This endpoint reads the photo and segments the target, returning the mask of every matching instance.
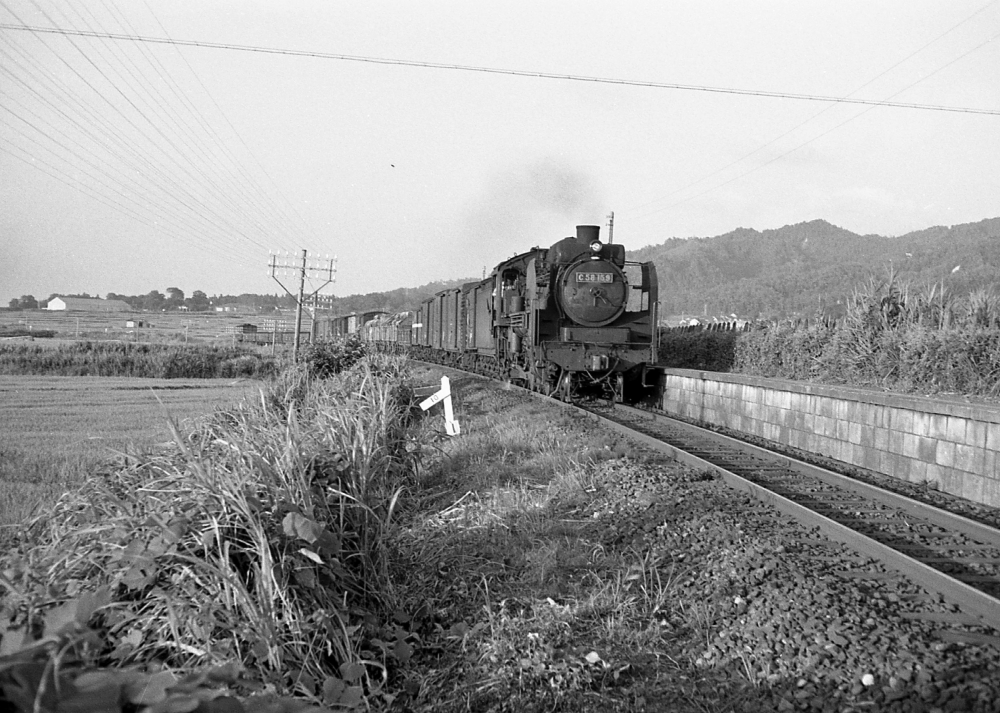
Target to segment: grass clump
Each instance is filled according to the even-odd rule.
[[[242,692],[293,694],[324,705],[354,707],[379,694],[395,661],[406,653],[405,636],[391,620],[395,593],[388,575],[385,541],[400,495],[415,467],[415,451],[408,435],[410,399],[400,362],[382,358],[361,362],[337,379],[316,379],[299,367],[261,390],[260,398],[220,412],[187,434],[176,431],[172,450],[134,458],[125,466],[66,494],[48,511],[9,536],[0,563],[5,591],[0,602],[0,654],[24,658],[69,631],[83,637],[54,652],[38,683],[54,682],[52,661],[64,657],[77,672],[97,665],[145,672],[206,670],[234,663],[245,675],[237,684]],[[109,675],[92,685],[123,700],[128,683]],[[0,658],[0,684],[6,693],[11,684],[9,662]],[[238,686],[232,675],[221,682]],[[196,710],[192,706],[161,710]]]
[[[30,375],[174,378],[267,378],[275,375],[279,369],[273,357],[266,357],[245,348],[197,345],[193,346],[86,341],[52,347],[24,344],[0,344],[0,375]]]
[[[1000,300],[989,290],[979,290],[963,298],[951,294],[941,284],[920,290],[900,281],[891,273],[884,279],[873,278],[855,290],[841,319],[791,322],[768,325],[737,336],[731,371],[751,375],[864,386],[908,393],[948,393],[996,397],[1000,390]]]

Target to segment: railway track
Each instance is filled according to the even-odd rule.
[[[961,608],[961,614],[936,616],[945,623],[983,625],[1000,630],[1000,530],[927,504],[757,446],[652,412],[619,405],[611,407],[589,407],[581,409],[610,427],[689,466],[713,470],[731,486],[748,492],[809,526],[817,527],[823,534],[881,562]],[[991,636],[983,643],[1000,643]]]
[[[615,404],[581,406],[564,402],[524,389],[525,393],[567,408],[579,410],[610,428],[692,468],[714,470],[729,486],[747,492],[828,537],[880,562],[958,608],[960,612],[929,612],[910,616],[944,624],[992,628],[993,634],[961,633],[955,638],[959,642],[1000,646],[1000,570],[1000,530],[943,509],[797,459],[656,412]],[[475,376],[490,377],[435,363],[435,367]],[[879,573],[864,574],[845,570],[842,575],[880,577]]]

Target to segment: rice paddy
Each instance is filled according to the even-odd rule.
[[[257,383],[248,381],[37,376],[0,376],[0,527],[20,523],[42,502],[49,503],[107,462],[152,448],[171,439],[170,420],[178,422],[211,413],[215,408],[235,403],[258,388]]]

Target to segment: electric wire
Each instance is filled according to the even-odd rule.
[[[205,128],[215,139],[215,143],[228,157],[230,161],[248,184],[254,186],[262,200],[270,204],[280,214],[287,225],[298,225],[300,233],[307,234],[313,233],[306,221],[290,201],[257,158],[256,154],[244,140],[201,79],[179,47],[174,47],[177,56],[187,68],[192,78],[214,107],[219,116],[264,178],[270,185],[269,190],[261,186],[232,152],[228,143],[221,138],[213,125],[205,120],[201,112],[187,100],[186,95],[177,88],[177,92],[193,114],[200,118]],[[143,0],[143,5],[164,36],[170,36],[147,2]],[[275,200],[273,196],[279,196],[281,202]]]
[[[129,73],[132,82],[119,71],[118,75],[137,98],[144,93],[155,106],[146,106],[156,112],[149,115],[162,119],[167,119],[164,131],[174,130],[187,147],[193,148],[203,160],[203,165],[211,165],[212,160],[196,133],[191,131],[190,126],[185,126],[182,118],[163,97],[159,90],[159,82],[151,81],[128,53],[120,51],[120,44],[105,42],[109,50],[117,58],[119,66]],[[244,218],[253,222],[254,218],[246,213],[244,208],[234,203],[231,207]],[[212,178],[204,171],[198,171],[207,182]],[[87,27],[93,27],[86,18],[80,17]],[[113,66],[115,62],[109,59],[105,61],[108,66]],[[85,8],[86,12],[93,18],[92,13]],[[256,227],[263,232],[262,227],[258,225]]]
[[[761,164],[707,189],[665,206],[634,217],[636,219],[650,216],[683,204],[712,192],[741,179],[765,167],[822,138],[873,110],[876,107],[868,107],[849,117],[819,134],[807,140],[802,142]],[[896,96],[922,81],[945,69],[974,51],[1000,37],[1000,32],[984,42],[918,80],[897,91],[891,96]]]
[[[187,212],[200,216],[203,221],[230,224],[229,232],[234,232],[264,249],[268,248],[264,243],[248,234],[219,212],[219,202],[208,204],[183,185],[186,181],[178,178],[178,174],[163,170],[158,171],[160,183],[152,184],[155,189],[165,193],[174,201],[180,203]],[[73,68],[57,50],[49,45],[49,50],[95,94],[99,97],[120,116],[155,150],[158,142],[152,140],[149,134],[143,131],[118,108],[91,82]],[[154,132],[166,141],[171,141],[165,130],[153,122],[149,111],[150,103],[145,104],[146,112],[134,102],[129,102],[129,98],[116,86],[119,93],[143,119],[145,124],[152,126]],[[234,205],[230,196],[229,201],[229,209],[235,213],[241,221],[250,223],[254,232],[263,236],[266,232],[263,223],[238,205]],[[200,180],[184,167],[176,163],[163,165],[178,167],[187,176],[204,188],[201,193],[208,196],[218,195],[218,191],[211,191],[212,183],[217,181],[204,173],[200,176]],[[143,160],[141,148],[132,141],[118,134],[117,137],[126,154],[132,154],[134,160]],[[99,68],[77,44],[76,48],[109,84],[115,87],[115,81]],[[129,83],[134,88],[137,80],[142,85],[148,83],[143,79],[137,79],[136,68],[133,62],[133,70],[129,70],[132,77],[131,83],[121,72],[117,73],[121,81]],[[251,200],[247,192],[242,192],[245,204],[257,208],[266,203],[258,200]],[[272,214],[268,220],[278,225],[286,225],[285,220],[279,220]],[[122,150],[109,152],[120,160],[129,160],[121,155]],[[275,236],[273,232],[265,239],[273,246]],[[83,105],[82,111],[94,117],[94,112]],[[164,108],[163,98],[157,100],[164,113],[170,110]],[[147,171],[157,172],[156,168],[147,162]],[[80,124],[71,120],[63,113],[64,117],[81,130]],[[223,192],[224,197],[229,193],[240,193],[240,190]],[[177,144],[173,144],[174,154],[179,153]],[[45,101],[44,97],[40,97],[37,92],[33,92],[40,101]],[[16,17],[15,13],[4,3],[4,7]],[[181,197],[176,191],[182,191],[186,197]],[[236,185],[230,175],[229,180],[231,184]],[[37,9],[44,14],[44,10],[36,5]],[[215,161],[204,161],[210,165]],[[148,172],[142,174],[148,177]],[[80,101],[78,95],[75,100]],[[200,143],[204,147],[204,140]],[[208,155],[203,153],[203,157]]]
[[[188,199],[198,202],[197,197],[184,187],[182,183],[174,176],[167,175],[167,179],[174,185],[174,187],[182,192],[187,191]],[[96,93],[113,108],[115,108],[100,91],[84,78],[78,72],[74,72],[80,78]],[[120,112],[117,112],[129,123],[138,130],[138,128],[131,119]],[[135,147],[136,155],[140,155],[138,147]],[[148,164],[150,168],[155,170],[154,164]],[[189,203],[185,206],[191,209],[191,204]],[[60,60],[66,61],[56,53]],[[144,137],[148,140],[148,136]]]
[[[35,93],[41,102],[47,106],[56,114],[60,115],[98,145],[103,145],[106,151],[109,151],[100,136],[95,134],[86,123],[81,123],[47,98],[35,91],[35,87],[26,83],[20,78],[10,72],[6,63],[4,66],[0,66],[0,72],[10,75],[13,81],[19,84],[30,93]],[[132,170],[121,171],[122,176],[140,175],[147,178],[149,174],[157,172],[158,167],[144,158],[139,151],[128,147],[138,164],[125,162],[125,167]],[[170,191],[162,186],[153,186],[164,193],[167,198],[179,203],[185,208],[184,215],[200,218],[211,229],[220,229],[214,225],[209,217],[197,210],[195,206],[185,203],[184,198]],[[54,138],[36,126],[31,127],[47,138],[58,143]],[[10,58],[9,54],[0,46],[0,55]],[[16,113],[8,105],[4,109],[18,118]],[[118,179],[104,171],[104,173],[112,182]],[[68,147],[62,146],[67,152],[73,155],[78,155]],[[141,185],[137,193],[146,192]],[[35,77],[29,71],[29,76],[35,79],[40,79]],[[123,158],[118,155],[119,161]],[[66,136],[65,132],[59,132]],[[146,168],[145,172],[141,169]]]
[[[173,39],[121,33],[99,33],[61,28],[0,23],[0,29],[119,40],[227,50],[378,64],[507,75],[523,77],[596,83],[773,98],[924,110],[1000,116],[1000,109],[990,109],[868,99],[710,86],[556,73],[540,71],[444,63],[309,51],[273,48],[225,43]]]
[[[247,189],[258,185],[243,172],[243,180],[239,180],[232,169],[240,164],[227,159],[224,152],[219,151],[221,143],[217,136],[215,141],[207,140],[212,131],[199,112],[190,102],[158,58],[144,45],[139,44],[138,48],[147,65],[151,68],[159,81],[145,81],[141,86],[150,88],[155,92],[158,105],[173,118],[176,127],[182,130],[205,160],[206,165],[215,167],[232,192],[233,196],[242,198],[242,205],[234,200],[235,206],[248,221],[256,222],[261,233],[267,232],[254,213],[249,211],[246,206],[254,206],[264,214],[260,218],[290,233],[290,224],[287,218],[270,207],[271,202],[260,198],[267,195],[258,189],[255,196]],[[122,26],[133,31],[133,26],[115,4],[101,0],[102,5]],[[127,60],[144,78],[148,77],[140,66],[124,51],[118,55]],[[176,103],[169,100],[160,90],[161,86],[169,90]],[[89,14],[99,29],[104,29],[98,19],[88,10]],[[122,43],[109,42],[107,44],[120,48]],[[187,116],[174,107],[186,108]]]
[[[738,164],[755,155],[823,115],[835,107],[835,104],[830,104],[764,144],[723,166],[665,195],[634,207],[626,208],[620,212],[626,216],[633,211],[638,211],[679,194]],[[951,27],[864,83],[845,96],[850,97],[883,77],[974,18],[995,4],[1000,0],[992,0]],[[931,76],[927,75],[906,88],[909,88]],[[639,218],[652,214],[646,213]]]
[[[97,165],[81,156],[57,140],[52,140],[55,144],[78,159],[80,163],[68,165],[70,169],[84,175],[91,183],[84,182],[49,162],[44,163],[65,177],[58,179],[65,183],[75,180],[76,186],[87,195],[93,196],[99,193],[93,189],[93,184],[98,184],[119,195],[131,204],[126,212],[123,203],[106,195],[102,202],[106,205],[113,204],[141,222],[162,228],[157,218],[163,223],[172,224],[179,229],[176,235],[189,242],[188,232],[199,233],[201,229],[196,225],[176,226],[175,217],[157,210],[157,203],[145,205],[138,203],[119,186],[111,185],[102,180],[100,176],[108,178],[108,174]],[[37,134],[44,134],[39,127],[33,125],[22,117],[16,116],[19,120],[29,125],[34,130],[33,134],[28,134],[0,118],[0,124],[4,124],[44,151],[50,154],[58,161],[67,162],[64,154],[60,154],[38,140]],[[209,246],[217,255],[231,255],[230,248],[210,242]],[[188,222],[183,219],[184,214],[180,214],[182,223]],[[152,218],[147,214],[153,214]]]
[[[229,264],[235,259],[231,251],[194,241],[184,229],[173,232],[164,231],[164,225],[136,211],[134,205],[114,200],[94,190],[86,183],[80,181],[53,164],[34,154],[27,154],[28,158],[20,155],[13,150],[0,146],[0,150],[22,162],[100,203],[135,220],[140,223],[148,225],[161,232],[167,232],[170,236],[195,247],[208,252]],[[4,124],[44,150],[53,153],[50,149],[6,122],[0,120]],[[259,269],[259,263],[251,263],[237,254],[236,260],[253,269]],[[25,150],[0,136],[0,140],[23,154]],[[171,220],[167,217],[163,219],[168,225]]]

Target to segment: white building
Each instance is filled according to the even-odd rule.
[[[109,300],[94,298],[54,297],[48,301],[46,309],[52,311],[75,311],[98,312],[118,312],[131,311],[131,307],[122,300]]]

